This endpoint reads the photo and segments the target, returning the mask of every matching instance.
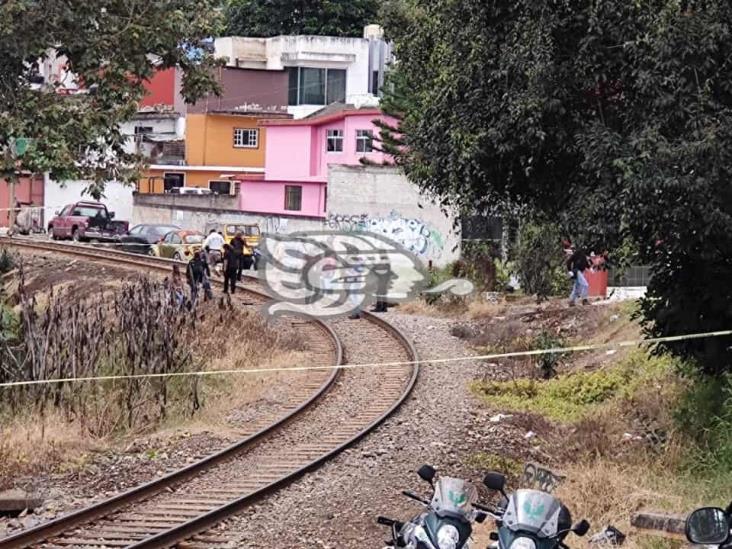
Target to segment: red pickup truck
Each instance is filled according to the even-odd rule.
[[[117,241],[121,235],[126,234],[129,225],[127,221],[114,221],[114,212],[110,212],[104,204],[93,202],[79,202],[65,206],[49,223],[47,232],[54,240],[70,238],[75,241]]]

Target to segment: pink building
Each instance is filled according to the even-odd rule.
[[[334,104],[306,118],[297,120],[262,120],[259,125],[266,128],[267,141],[264,180],[242,179],[240,189],[240,209],[249,212],[309,217],[325,217],[327,205],[327,182],[329,165],[359,165],[364,158],[372,163],[381,163],[388,158],[374,148],[373,138],[378,135],[378,129],[374,124],[374,119],[382,119],[394,123],[377,108],[357,108],[348,105]]]

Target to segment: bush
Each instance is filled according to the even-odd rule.
[[[522,288],[527,295],[535,294],[538,300],[542,300],[554,295],[564,292],[568,284],[561,246],[561,234],[557,225],[549,223],[540,224],[530,222],[522,225],[519,231],[516,253],[516,267]]]
[[[675,417],[681,431],[693,444],[688,456],[688,466],[690,470],[706,474],[712,474],[717,471],[732,471],[732,375],[728,374],[721,379],[698,378],[680,401]]]
[[[545,380],[556,376],[556,369],[565,353],[547,353],[539,355],[536,365]],[[533,339],[531,349],[550,349],[561,348],[565,346],[566,342],[563,338],[546,331],[542,331]]]

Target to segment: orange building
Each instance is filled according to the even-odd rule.
[[[144,193],[162,193],[174,187],[201,187],[210,189],[220,194],[228,194],[234,191],[232,180],[243,175],[257,176],[264,173],[266,138],[266,128],[258,126],[258,121],[265,118],[288,117],[287,115],[267,113],[208,112],[210,113],[188,113],[186,117],[185,163],[181,165],[152,164],[140,183],[139,190]]]

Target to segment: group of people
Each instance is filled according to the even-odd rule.
[[[211,230],[203,243],[203,249],[194,253],[186,268],[185,281],[189,287],[190,295],[189,307],[193,307],[197,302],[202,289],[205,302],[213,298],[211,279],[212,274],[221,264],[224,281],[224,294],[232,294],[236,293],[236,283],[242,281],[242,274],[245,267],[245,253],[246,243],[241,233],[237,233],[230,243],[226,243],[223,235],[215,230]],[[177,304],[182,307],[186,304],[185,286],[179,265],[174,265],[169,283],[172,297]]]

